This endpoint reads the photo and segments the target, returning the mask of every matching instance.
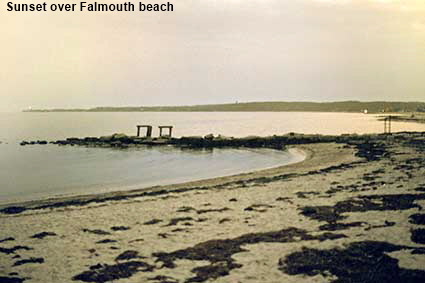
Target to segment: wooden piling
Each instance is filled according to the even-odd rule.
[[[173,126],[158,126],[160,133],[159,132],[159,137],[172,137],[172,132]],[[167,134],[163,134],[163,129],[168,129],[168,136]]]
[[[140,129],[142,128],[146,128],[146,137],[151,137],[152,135],[152,126],[150,125],[138,125],[136,126],[137,128],[137,137],[141,136],[140,135]]]

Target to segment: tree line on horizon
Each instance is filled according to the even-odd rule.
[[[100,107],[85,109],[36,109],[24,110],[24,112],[245,112],[257,112],[261,111],[268,112],[336,112],[378,113],[399,112],[425,112],[425,102],[392,102],[378,101],[372,102],[350,101],[342,101],[340,102],[250,102],[242,103],[220,104],[181,106],[159,106],[115,107]]]

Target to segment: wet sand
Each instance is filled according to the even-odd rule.
[[[143,190],[10,205],[1,208],[0,221],[0,282],[213,282],[425,282],[425,215],[422,210],[425,204],[425,134],[418,133],[414,135],[404,134],[397,138],[377,142],[301,144],[292,147],[308,153],[305,161],[295,164],[251,173]]]

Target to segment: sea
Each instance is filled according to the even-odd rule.
[[[230,148],[202,150],[177,149],[169,146],[161,147],[148,147],[125,149],[92,148],[49,145],[19,146],[20,141],[43,140],[48,141],[76,137],[103,136],[115,133],[124,133],[128,135],[136,135],[136,125],[150,125],[154,127],[153,136],[158,136],[158,125],[173,125],[173,136],[203,136],[209,134],[238,137],[254,135],[262,136],[286,134],[290,132],[312,134],[379,133],[384,129],[383,122],[378,120],[378,115],[350,113],[284,112],[48,112],[41,113],[31,112],[21,113],[0,113],[0,204],[19,202],[29,200],[137,189],[236,174],[294,163],[303,160],[304,156],[300,153],[268,149],[236,149]],[[425,124],[398,122],[393,122],[392,131],[425,131]]]

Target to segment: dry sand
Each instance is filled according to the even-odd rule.
[[[424,282],[425,270],[425,241],[422,209],[425,205],[425,154],[412,147],[393,144],[386,146],[387,155],[371,161],[355,156],[357,148],[341,144],[328,143],[296,146],[308,154],[305,161],[287,166],[245,174],[164,187],[153,188],[149,190],[158,194],[141,194],[141,191],[74,198],[74,205],[67,204],[65,199],[23,204],[27,210],[17,214],[0,214],[0,282],[126,282],[328,282],[377,282]],[[51,204],[42,210],[36,206]]]

